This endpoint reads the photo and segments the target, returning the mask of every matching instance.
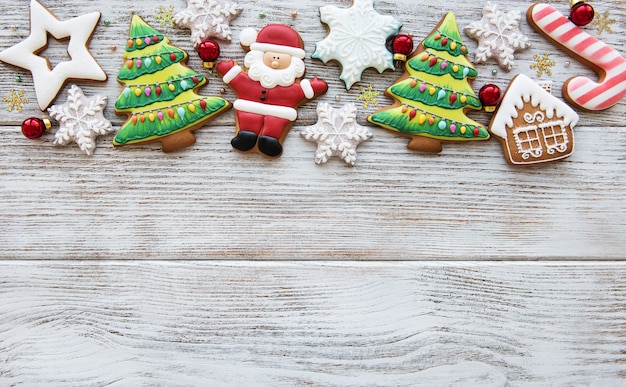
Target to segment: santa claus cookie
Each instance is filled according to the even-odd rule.
[[[314,78],[310,80],[302,78],[305,72],[304,58],[305,54],[303,42],[299,34],[287,25],[273,24],[264,27],[257,33],[252,27],[242,31],[240,42],[243,48],[249,50],[245,57],[243,68],[233,60],[219,63],[216,70],[223,76],[223,81],[238,95],[233,105],[236,112],[236,136],[230,141],[234,148],[243,152],[256,152],[269,157],[279,157],[283,150],[282,144],[291,127],[297,118],[297,110],[300,105],[327,92],[327,85],[325,81]]]

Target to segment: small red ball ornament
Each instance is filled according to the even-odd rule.
[[[408,55],[412,53],[414,46],[414,44],[411,36],[403,34],[394,37],[392,44],[393,60],[402,62],[406,61]]]
[[[485,84],[480,90],[478,94],[480,100],[482,104],[485,111],[490,112],[495,111],[496,107],[501,100],[502,96],[501,89],[497,85],[493,84]]]
[[[570,4],[571,7],[569,19],[578,26],[584,26],[589,24],[593,20],[595,13],[594,9],[591,5],[584,2],[584,0],[572,0]]]
[[[210,69],[214,67],[216,61],[220,54],[220,46],[216,41],[212,40],[204,40],[198,47],[198,52],[199,56],[203,61],[203,66]]]
[[[51,122],[47,118],[41,119],[35,117],[31,117],[24,120],[21,126],[21,129],[24,136],[30,139],[37,139],[42,137],[46,130],[51,127]]]

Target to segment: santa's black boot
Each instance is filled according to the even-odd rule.
[[[256,145],[257,141],[257,134],[253,132],[240,130],[237,134],[238,135],[231,140],[231,145],[236,149],[242,151],[247,151],[251,149]]]
[[[279,156],[282,152],[283,149],[282,146],[277,138],[266,136],[260,136],[258,142],[258,148],[260,152],[268,156],[272,157]]]

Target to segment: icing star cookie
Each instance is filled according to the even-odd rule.
[[[191,29],[191,40],[195,47],[199,46],[205,39],[214,38],[230,41],[232,34],[229,24],[231,20],[235,18],[241,13],[242,9],[236,2],[232,2],[225,0],[187,0],[188,6],[185,10],[176,14],[173,19],[174,22],[177,26]]]
[[[354,0],[352,7],[344,9],[333,6],[325,6],[320,8],[320,20],[329,27],[330,31],[327,37],[316,45],[316,49],[312,57],[320,59],[325,63],[332,60],[338,61],[342,68],[340,79],[344,81],[348,90],[354,83],[361,80],[362,73],[366,68],[373,67],[381,73],[386,69],[394,69],[393,56],[387,49],[385,43],[390,36],[397,34],[402,24],[393,17],[380,15],[373,9],[373,0]]]
[[[483,11],[483,18],[478,22],[473,22],[464,28],[464,32],[470,37],[478,41],[478,47],[475,53],[475,63],[484,63],[490,58],[494,58],[502,69],[510,71],[514,63],[514,52],[529,48],[530,44],[527,37],[520,32],[519,27],[521,16],[520,11],[512,11],[505,13],[497,9],[496,5],[486,2]]]
[[[92,156],[96,147],[96,138],[101,135],[105,135],[114,131],[110,121],[104,118],[103,113],[107,103],[107,96],[102,96],[86,97],[81,89],[77,85],[72,85],[69,91],[67,103],[59,106],[53,105],[47,110],[52,118],[58,121],[60,127],[55,136],[54,145],[68,145],[73,142],[77,143],[80,149],[90,156]]]
[[[47,9],[36,0],[32,0],[30,6],[30,35],[23,41],[12,47],[0,52],[0,60],[12,65],[29,70],[32,74],[39,107],[43,111],[49,106],[59,93],[67,80],[72,79],[103,81],[107,80],[107,75],[97,63],[89,51],[87,46],[100,17],[100,12],[95,12],[76,17],[65,21],[60,21]],[[38,55],[48,44],[48,34],[59,40],[69,39],[67,50],[70,60],[59,63],[52,70],[48,60]]]
[[[318,145],[315,155],[315,163],[318,164],[326,163],[331,157],[335,156],[339,157],[349,164],[354,166],[356,159],[356,149],[359,144],[370,138],[372,134],[368,128],[360,125],[356,121],[356,106],[350,103],[345,105],[340,109],[334,109],[328,103],[320,102],[317,107],[318,120],[316,124],[305,128],[300,134],[308,141],[316,142]]]

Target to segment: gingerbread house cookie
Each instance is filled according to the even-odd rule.
[[[513,79],[506,91],[500,106],[492,118],[489,128],[492,134],[500,140],[508,162],[513,165],[532,165],[562,159],[572,155],[574,148],[573,127],[577,124],[579,117],[577,113],[564,102],[555,97],[525,75],[520,74]]]

